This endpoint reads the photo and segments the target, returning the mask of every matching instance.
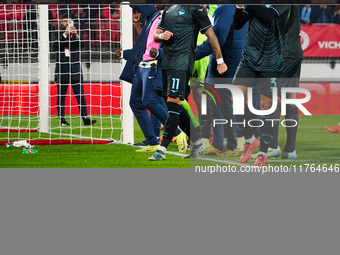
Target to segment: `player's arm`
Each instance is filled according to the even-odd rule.
[[[222,54],[218,40],[211,26],[203,33],[208,37],[210,44],[210,45],[215,55],[217,62],[217,69],[220,75],[226,72],[228,68],[227,69],[227,65],[224,62]]]
[[[245,24],[249,21],[250,17],[250,16],[249,12],[245,9],[243,5],[238,5],[235,7],[237,7],[234,14],[233,19],[234,29],[237,30],[238,30],[242,29]]]
[[[227,6],[223,5],[218,7],[215,11],[214,16],[214,20],[213,29],[218,40],[220,46],[224,44],[226,40],[230,30],[232,26],[232,20],[229,15],[233,15],[232,14]],[[197,50],[195,56],[195,60],[199,60],[213,53],[213,51],[208,40],[205,40],[201,45],[197,46]]]
[[[164,22],[165,18],[165,16],[166,12],[164,11],[162,15],[161,21],[158,26],[154,35],[154,41],[160,43],[164,41],[168,41],[173,35],[173,33],[169,31],[164,28],[165,26]]]
[[[201,33],[205,34],[208,38],[210,43],[210,45],[216,57],[217,63],[217,69],[220,75],[227,71],[227,67],[225,63],[224,62],[219,43],[217,38],[212,27],[210,20],[206,11],[204,11],[204,8],[198,5],[194,11],[192,12],[194,21],[198,24]]]
[[[160,43],[163,41],[167,41],[170,40],[170,39],[173,35],[173,33],[167,30],[163,31],[165,30],[158,28],[157,29],[154,35],[154,41]]]

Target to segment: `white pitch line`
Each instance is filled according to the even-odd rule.
[[[243,166],[246,164],[240,164],[242,163],[232,161],[224,160],[220,160],[212,158],[208,158],[199,157],[195,158],[195,160],[197,159],[201,160],[214,162],[221,163],[231,164],[239,166]],[[179,156],[185,156],[188,154],[184,154],[173,152],[166,152],[167,154]]]
[[[321,160],[316,160],[312,161],[308,160],[301,160],[295,159],[297,160],[290,160],[288,159],[284,160],[276,159],[270,160],[269,158],[269,162],[267,161],[269,164],[278,163],[288,163],[289,161],[289,164],[302,163],[311,163],[309,164],[320,162],[325,162]],[[199,157],[195,159],[197,159],[205,161],[209,161],[218,163],[222,163],[239,166],[246,166],[251,164],[243,164],[238,162],[227,160],[217,159],[211,158],[207,158]],[[167,154],[183,157],[189,155],[187,154],[169,151],[164,152]],[[143,148],[143,146],[135,146],[130,144],[123,144],[125,145],[131,146],[139,148]],[[340,160],[335,160],[332,162],[337,162]],[[122,144],[121,142],[117,142],[117,143]],[[331,162],[330,160],[327,161]]]
[[[296,160],[282,159],[268,159],[267,163],[288,163],[288,162],[292,164],[297,163],[311,163],[324,162],[324,160],[312,160],[314,161],[308,160],[302,160],[294,159]],[[236,165],[241,166],[250,165],[248,164],[244,164],[234,161],[219,159],[212,158],[198,157],[196,159],[214,162],[220,163],[224,163]],[[165,153],[178,156],[185,156],[188,154],[184,154],[168,151]],[[339,162],[339,160],[327,160],[330,162]]]

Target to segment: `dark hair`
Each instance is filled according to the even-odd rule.
[[[68,13],[65,13],[61,15],[61,19],[69,19],[69,17]]]

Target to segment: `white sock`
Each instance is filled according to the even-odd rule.
[[[200,145],[202,142],[200,138],[198,141],[197,139],[197,141],[192,144],[194,145]]]
[[[245,139],[245,140],[247,144],[251,144],[251,143],[255,142],[255,138],[254,134],[251,138],[247,139]]]
[[[241,137],[237,137],[237,141],[244,142],[245,141],[245,137],[243,136]]]
[[[167,149],[163,146],[159,146],[158,149],[159,150],[160,150],[165,153]]]
[[[266,156],[267,153],[260,151],[259,151],[257,155],[258,156],[262,155],[260,156]]]

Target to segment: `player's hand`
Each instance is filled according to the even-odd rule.
[[[227,65],[224,63],[220,64],[218,64],[217,67],[217,69],[220,75],[224,74],[228,69]]]
[[[170,40],[170,39],[173,35],[173,33],[167,30],[160,35],[160,39],[166,41]]]
[[[150,53],[150,57],[155,58],[158,56],[158,49],[156,48],[151,48]]]
[[[118,59],[121,59],[122,57],[122,49],[117,49],[116,51],[116,55]]]
[[[140,13],[136,12],[138,13],[133,14],[133,22],[135,23],[139,22],[141,15],[141,13]]]

